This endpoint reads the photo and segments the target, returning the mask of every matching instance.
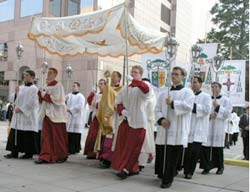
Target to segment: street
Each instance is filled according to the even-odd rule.
[[[160,186],[161,182],[154,174],[154,168],[153,164],[149,164],[139,176],[131,176],[126,180],[120,181],[115,175],[115,171],[111,169],[98,169],[98,160],[88,160],[81,154],[70,156],[66,163],[58,164],[48,164],[38,165],[34,164],[34,159],[38,157],[36,155],[33,160],[6,159],[2,156],[8,153],[5,149],[7,138],[7,122],[0,122],[0,192],[80,192],[84,191],[97,192],[125,192],[129,191],[158,192],[162,191],[179,192],[234,192],[249,191],[249,168],[237,166],[225,165],[225,170],[223,175],[216,175],[213,169],[209,175],[200,175],[201,170],[197,169],[196,173],[191,181],[183,178],[183,174],[181,173],[176,177],[172,186],[170,189],[161,189]],[[238,159],[242,158],[242,144],[240,136],[239,141],[236,146],[231,147],[231,149],[225,149],[225,158],[233,158]],[[84,129],[84,136],[82,140],[83,145],[88,129]]]

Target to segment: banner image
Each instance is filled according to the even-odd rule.
[[[222,85],[222,93],[230,98],[231,101],[233,106],[244,107],[245,105],[245,64],[246,66],[245,60],[225,60],[222,68],[218,73],[218,77],[219,81]]]

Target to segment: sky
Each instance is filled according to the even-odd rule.
[[[214,4],[218,1],[216,0],[187,0],[191,3],[193,10],[192,9],[193,18],[193,29],[196,29],[194,30],[193,31],[193,37],[192,41],[196,41],[196,39],[201,38],[205,38],[205,34],[208,33],[213,25],[211,21],[211,14],[209,13]]]

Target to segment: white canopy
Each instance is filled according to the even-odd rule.
[[[48,51],[49,53],[61,56],[92,55],[107,56],[116,57],[126,55],[126,37],[127,35],[128,45],[127,53],[129,57],[135,54],[152,53],[156,54],[162,52],[167,34],[145,28],[136,22],[131,15],[125,13],[125,4],[123,3],[109,9],[80,15],[56,18],[48,17],[34,17],[32,23],[31,29],[27,36],[36,42],[38,46]]]

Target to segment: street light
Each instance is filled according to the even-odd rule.
[[[16,47],[16,52],[18,60],[20,60],[23,54],[24,50],[24,49],[23,45],[19,42],[17,46]]]
[[[179,45],[175,38],[172,36],[169,38],[167,38],[166,42],[165,40],[165,45],[169,58],[170,59],[171,59],[176,55],[177,49]]]
[[[203,49],[199,46],[196,44],[192,46],[191,50],[192,54],[192,58],[194,62],[198,62],[197,61],[200,56],[201,52]]]
[[[199,46],[196,44],[192,46],[191,51],[192,57],[191,68],[190,73],[188,78],[188,82],[192,82],[191,81],[194,76],[195,72],[195,66],[200,56],[203,49]]]
[[[66,67],[67,81],[67,92],[68,94],[69,86],[69,80],[71,79],[73,71],[71,65],[69,64],[68,63]]]
[[[172,36],[171,36],[167,38],[165,42],[166,52],[166,63],[169,67],[170,68],[166,71],[168,72],[167,77],[167,87],[170,87],[171,85],[171,75],[170,77],[171,69],[171,64],[174,59],[175,59],[177,51],[177,49],[179,45],[175,38]]]
[[[19,71],[20,65],[20,61],[23,55],[24,50],[24,46],[19,42],[17,46],[16,47],[17,61],[17,69],[18,67],[17,74],[17,85],[19,85],[19,77],[20,79],[19,74],[20,76]]]
[[[217,81],[219,81],[218,77],[218,73],[222,67],[224,63],[224,57],[220,54],[216,54],[218,55],[214,56],[212,64],[213,69],[216,75],[215,77],[215,81],[219,82]]]

